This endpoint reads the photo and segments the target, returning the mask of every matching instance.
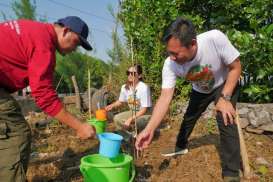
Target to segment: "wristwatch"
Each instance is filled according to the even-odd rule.
[[[231,101],[231,95],[226,95],[222,93],[220,94],[222,95],[220,95],[223,99],[227,101]]]

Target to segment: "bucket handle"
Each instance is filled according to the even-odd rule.
[[[129,181],[129,182],[133,182],[135,177],[136,172],[135,171],[135,167],[133,161],[131,163],[131,177]]]

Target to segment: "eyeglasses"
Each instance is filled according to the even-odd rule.
[[[136,76],[137,74],[137,72],[132,71],[134,72],[130,71],[126,71],[127,76],[132,75],[132,76]]]

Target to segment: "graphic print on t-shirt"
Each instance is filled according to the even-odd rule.
[[[134,110],[136,108],[137,111],[140,110],[140,99],[139,99],[135,97],[135,98],[134,100],[134,95],[132,94],[128,96],[128,105],[131,110]]]
[[[187,80],[193,83],[202,90],[206,91],[210,91],[212,89],[215,82],[215,79],[213,73],[210,68],[213,67],[209,64],[205,64],[207,65],[196,65],[190,68],[188,72],[185,77],[186,79]]]

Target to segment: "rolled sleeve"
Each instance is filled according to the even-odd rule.
[[[126,91],[125,86],[124,84],[121,88],[119,98],[118,100],[121,102],[127,102],[126,92],[125,94]]]
[[[55,116],[63,107],[61,101],[58,97],[57,93],[54,88],[53,85],[53,76],[55,65],[55,51],[44,50],[46,51],[40,50],[42,51],[35,51],[29,63],[28,70],[29,80],[29,84],[32,92],[32,96],[34,97],[36,103],[43,111],[51,116]]]
[[[162,88],[174,88],[176,83],[176,79],[177,77],[175,73],[172,69],[171,67],[171,63],[169,59],[170,58],[166,59],[163,67],[162,74]]]

